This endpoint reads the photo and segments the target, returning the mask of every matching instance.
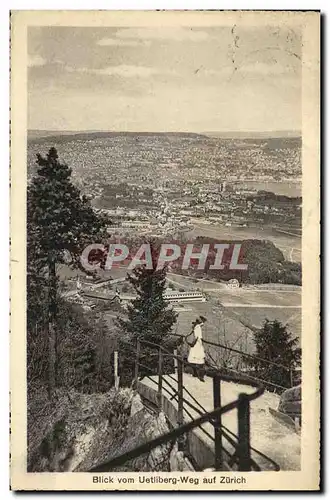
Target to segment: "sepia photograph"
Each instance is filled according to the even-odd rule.
[[[319,12],[206,12],[14,11],[11,17],[12,43],[11,175],[12,179],[12,313],[11,370],[12,400],[12,489],[128,489],[132,490],[319,489],[319,456],[319,240]]]

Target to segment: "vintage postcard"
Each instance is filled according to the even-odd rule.
[[[320,472],[319,316],[320,50],[320,12],[289,11],[15,11],[11,13],[11,488],[15,490],[239,490],[319,490]]]

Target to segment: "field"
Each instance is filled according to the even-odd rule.
[[[301,294],[297,286],[297,290],[268,290],[248,288],[248,289],[243,288],[220,290],[217,292],[217,296],[224,307],[252,307],[287,308],[291,309],[300,307],[301,303]]]
[[[237,315],[240,321],[255,328],[259,328],[267,317],[269,321],[278,320],[287,325],[288,329],[292,334],[295,337],[301,338],[301,309],[291,309],[283,307],[281,308],[269,308],[265,307],[259,308],[246,308],[232,308],[231,312]]]
[[[169,282],[178,289],[192,290],[197,288],[204,291],[207,295],[208,300],[204,303],[197,303],[185,304],[191,311],[181,313],[178,322],[179,328],[188,333],[192,321],[199,315],[203,315],[208,319],[204,328],[206,339],[217,342],[225,340],[231,344],[235,343],[245,350],[251,350],[253,346],[253,330],[260,327],[266,318],[270,320],[276,319],[287,325],[294,336],[301,337],[301,287],[277,287],[266,289],[259,287],[241,288],[231,289],[226,285],[203,280],[194,280],[190,278],[175,275],[171,273],[168,277]]]
[[[188,236],[192,239],[200,236],[211,237],[220,240],[239,240],[250,239],[271,240],[282,252],[287,260],[297,262],[301,262],[301,237],[297,236],[289,231],[279,230],[269,227],[227,227],[223,225],[215,225],[197,224]]]
[[[191,322],[201,315],[207,317],[207,322],[204,327],[204,339],[215,342],[226,343],[230,346],[234,345],[250,353],[253,349],[253,329],[261,327],[265,319],[273,320],[277,320],[287,325],[293,336],[301,337],[301,311],[299,307],[293,309],[286,307],[268,307],[264,306],[250,307],[224,307],[213,297],[204,303],[198,303],[186,304],[187,311],[179,314],[177,326],[178,333],[183,334],[188,334],[191,328]]]
[[[276,319],[287,325],[292,334],[300,339],[301,335],[301,287],[274,287],[274,289],[265,289],[261,287],[251,287],[231,289],[225,284],[191,278],[168,273],[167,278],[167,285],[176,290],[201,290],[205,293],[207,298],[206,302],[200,302],[182,303],[175,306],[179,316],[174,331],[181,335],[188,335],[191,329],[191,324],[198,316],[202,315],[206,317],[207,321],[204,327],[204,338],[209,341],[224,343],[230,347],[234,346],[247,352],[252,352],[254,348],[253,337],[254,328],[260,328],[265,319],[272,320]],[[85,281],[83,274],[79,271],[70,269],[66,266],[60,266],[59,274],[69,290],[75,289],[78,274],[81,280]],[[128,270],[122,266],[108,271],[103,271],[99,273],[103,279],[111,277],[114,279],[126,277]],[[117,306],[114,311],[109,310],[105,315],[110,331],[114,327],[113,321],[119,315]],[[125,282],[114,285],[122,292],[123,286],[129,285]],[[110,285],[106,285],[98,291],[105,293],[109,290]]]
[[[192,323],[198,316],[202,315],[208,319],[203,328],[203,337],[207,340],[214,342],[226,343],[230,346],[236,345],[238,347],[249,350],[253,348],[252,335],[252,331],[241,323],[239,319],[228,313],[226,309],[222,307],[216,299],[211,298],[203,303],[188,303],[184,305],[185,311],[179,313],[176,329],[181,335],[189,335]]]

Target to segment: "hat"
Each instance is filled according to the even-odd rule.
[[[192,324],[194,326],[198,324],[206,322],[208,320],[203,316],[198,316],[200,317],[196,318],[197,319],[193,321]]]

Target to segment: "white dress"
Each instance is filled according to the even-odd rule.
[[[199,364],[201,365],[205,363],[205,353],[202,341],[202,330],[200,325],[199,324],[194,327],[194,335],[197,340],[197,341],[193,347],[191,347],[189,352],[188,359],[188,363],[195,364]]]

